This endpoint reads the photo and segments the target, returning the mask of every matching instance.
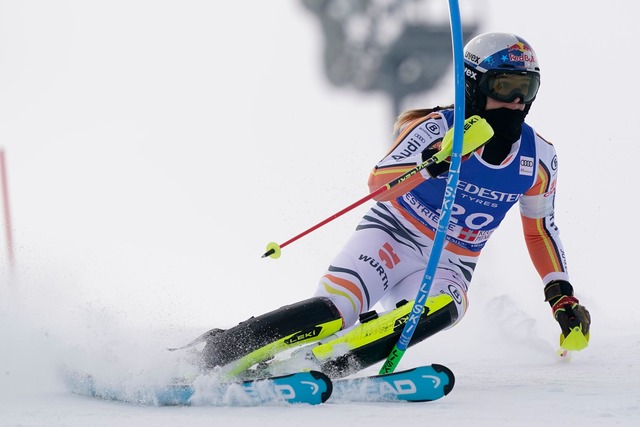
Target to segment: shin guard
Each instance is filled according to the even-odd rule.
[[[312,348],[312,353],[319,361],[323,372],[333,378],[337,378],[349,375],[386,359],[398,341],[413,305],[406,302],[397,308],[380,316],[370,316],[371,320],[365,320],[344,335],[326,342],[322,342]],[[450,295],[443,294],[427,298],[426,306],[427,312],[422,314],[409,345],[411,346],[454,324],[458,316],[455,304]]]
[[[342,319],[337,309],[330,300],[320,297],[316,297],[286,306],[260,316],[251,318],[234,327],[212,337],[207,342],[202,352],[204,368],[210,369],[219,366],[230,365],[227,372],[231,375],[236,375],[257,363],[269,359],[274,355],[289,348],[313,342],[333,334],[342,328]]]

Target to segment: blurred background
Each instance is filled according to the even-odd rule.
[[[102,334],[106,327],[116,334],[141,328],[166,331],[165,345],[175,345],[211,327],[228,327],[249,317],[310,296],[326,266],[352,232],[368,203],[285,248],[279,260],[260,258],[268,241],[281,243],[367,194],[368,171],[391,147],[393,119],[403,109],[444,105],[454,100],[448,3],[434,0],[318,0],[209,2],[204,0],[12,1],[0,1],[0,147],[4,149],[11,221],[0,242],[0,319],[11,344],[0,355],[4,359],[26,333],[79,341]],[[480,32],[501,31],[519,33],[536,49],[542,69],[542,86],[527,121],[557,148],[560,164],[557,216],[577,294],[594,315],[594,339],[608,326],[638,322],[638,313],[620,306],[619,297],[632,302],[639,292],[631,268],[635,263],[633,234],[617,231],[635,202],[633,162],[640,153],[633,133],[639,87],[632,82],[638,61],[634,53],[636,4],[617,0],[605,4],[577,1],[460,0],[466,41]],[[469,318],[452,333],[467,335],[482,316],[518,311],[528,319],[538,319],[545,338],[557,340],[557,328],[542,295],[542,286],[525,249],[516,208],[486,247],[471,286]],[[10,236],[13,257],[5,243]]]

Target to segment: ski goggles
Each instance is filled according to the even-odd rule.
[[[480,77],[479,88],[481,93],[498,101],[505,102],[513,102],[516,98],[520,98],[520,103],[528,104],[534,100],[537,94],[540,84],[540,77],[537,73],[522,71],[504,71],[490,70]]]

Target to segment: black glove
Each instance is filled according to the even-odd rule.
[[[442,161],[442,162],[429,165],[426,169],[429,174],[433,179],[444,173],[449,171],[450,163],[447,161]],[[422,162],[426,161],[431,158],[440,151],[441,147],[441,141],[437,141],[436,143],[432,144],[428,147],[422,152]]]
[[[560,280],[556,280],[551,282],[545,286],[545,300],[548,301],[552,309],[552,314],[561,327],[560,343],[561,347],[567,350],[581,350],[587,347],[589,340],[589,336],[591,319],[589,311],[573,296],[573,288],[569,282]]]
[[[442,174],[449,171],[450,165],[450,160],[448,157],[447,160],[429,165],[426,169],[429,174],[432,178],[435,178]],[[426,161],[439,152],[441,148],[442,141],[437,141],[429,146],[424,150],[422,152],[422,162]],[[469,153],[461,157],[461,160],[464,161],[470,158],[473,153]]]

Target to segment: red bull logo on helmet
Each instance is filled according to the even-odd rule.
[[[518,42],[518,43],[511,45],[513,46],[508,47],[508,51],[510,52],[515,50],[519,51],[523,53],[528,51],[529,53],[531,50],[531,48],[527,45],[521,42]]]
[[[524,43],[519,42],[514,44],[507,48],[508,61],[515,62],[523,62],[528,63],[537,62],[530,47]]]

